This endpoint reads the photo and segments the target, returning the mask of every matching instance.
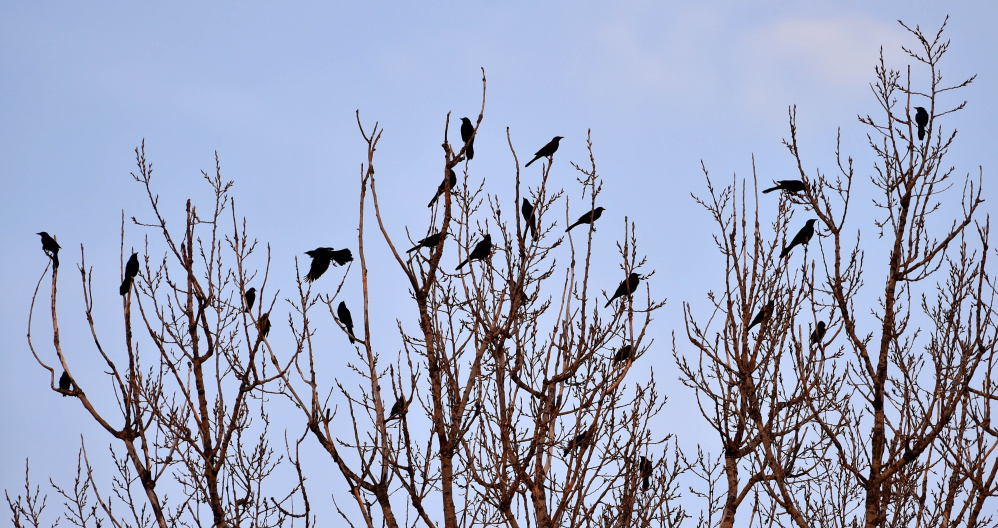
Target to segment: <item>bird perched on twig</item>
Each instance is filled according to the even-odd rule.
[[[261,338],[263,338],[268,335],[271,328],[271,323],[269,320],[269,312],[260,315],[262,316],[257,320],[256,325]]]
[[[58,252],[61,247],[48,233],[43,231],[35,234],[40,234],[43,251],[49,256],[53,263],[53,267],[57,269],[59,267]]]
[[[307,251],[304,253],[312,258],[310,269],[305,278],[306,282],[313,282],[319,278],[329,267],[331,262],[335,262],[338,265],[344,265],[353,260],[352,254],[349,249],[335,250],[329,247],[320,247],[314,250]]]
[[[810,343],[813,344],[817,343],[820,345],[826,332],[826,323],[823,321],[819,321],[816,326],[815,330],[811,333],[810,338]]]
[[[436,193],[427,206],[431,208],[438,198],[438,197],[442,195],[448,187],[452,191],[456,190],[457,182],[457,177],[455,172],[451,169],[449,172],[449,177],[445,178],[442,183],[438,187]]]
[[[435,248],[439,244],[442,239],[446,237],[446,233],[440,232],[428,236],[421,240],[412,248],[406,251],[410,253],[419,249],[423,247],[430,248]]]
[[[527,231],[532,233],[532,240],[537,241],[536,220],[534,213],[534,207],[527,198],[523,198],[523,204],[522,202],[521,212],[526,223]]]
[[[472,160],[474,156],[474,140],[472,136],[475,130],[474,126],[469,118],[465,117],[462,118],[461,133],[463,143],[466,144],[466,157],[468,160]]]
[[[626,280],[622,281],[612,296],[606,303],[605,307],[609,307],[612,302],[619,297],[626,296],[630,296],[635,290],[641,278],[637,273],[631,273]]]
[[[246,291],[244,296],[245,300],[246,307],[244,311],[249,314],[254,304],[256,296],[256,291],[255,287],[251,287],[250,289]]]
[[[592,436],[595,431],[595,423],[590,428],[576,435],[566,446],[563,450],[563,455],[566,456],[572,451],[576,449],[583,449],[589,445],[592,440]]]
[[[527,163],[526,162],[525,168],[530,166],[535,161],[543,157],[550,157],[558,150],[560,139],[564,138],[560,136],[555,136],[551,141],[542,147],[535,153],[535,157]]]
[[[926,127],[928,125],[929,115],[924,107],[916,107],[916,112],[915,121],[918,128],[918,139],[923,141]]]
[[[632,345],[628,344],[621,347],[616,354],[613,359],[614,363],[619,363],[627,360],[631,358],[632,353],[633,349]]]
[[[399,397],[391,409],[389,417],[385,421],[386,423],[391,420],[400,419],[407,414],[407,403],[404,397]]]
[[[602,213],[605,209],[602,207],[596,207],[595,209],[580,216],[576,222],[566,228],[566,232],[568,232],[578,225],[583,224],[592,224],[598,219],[599,219]],[[595,228],[592,229],[595,231]]]
[[[651,460],[641,455],[639,466],[640,474],[642,481],[642,490],[647,491],[650,487],[650,478],[653,468]]]
[[[119,289],[119,293],[123,296],[129,293],[131,287],[134,279],[137,275],[139,271],[139,264],[137,254],[137,252],[133,252],[126,264],[124,273],[124,277]]]
[[[471,261],[478,260],[484,260],[491,253],[492,247],[491,236],[487,233],[481,241],[477,243],[473,251],[469,254],[468,258],[461,262],[455,269],[458,270]]]
[[[775,181],[774,179],[775,186],[762,191],[762,193],[769,193],[776,190],[781,190],[788,194],[797,194],[797,193],[805,190],[805,184],[800,180],[783,180]]]
[[[772,314],[774,307],[774,301],[770,300],[757,314],[752,320],[746,330],[750,330],[758,324],[765,324],[770,318]]]
[[[814,223],[819,219],[809,219],[806,223],[793,238],[790,244],[783,249],[780,255],[780,259],[786,257],[795,246],[802,244],[807,246],[814,233]]]
[[[60,377],[59,382],[59,388],[66,391],[70,390],[72,386],[72,380],[68,373],[69,372],[64,371]],[[64,398],[68,395],[63,394]]]
[[[348,332],[349,341],[351,344],[355,342],[353,327],[353,323],[351,314],[344,301],[341,301],[337,308],[337,315],[341,322],[347,330]]]

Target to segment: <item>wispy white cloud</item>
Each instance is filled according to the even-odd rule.
[[[782,104],[800,97],[802,85],[806,85],[813,96],[823,98],[833,95],[839,100],[848,100],[858,97],[865,97],[881,47],[889,64],[896,64],[900,58],[903,29],[896,24],[889,24],[862,16],[811,17],[783,17],[753,28],[741,35],[735,48],[738,59],[738,81],[743,87],[736,92],[744,95],[747,104],[756,105],[775,100]]]

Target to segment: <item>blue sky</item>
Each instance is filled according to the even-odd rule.
[[[206,198],[199,171],[212,171],[217,150],[224,177],[236,181],[237,213],[247,216],[251,233],[274,248],[274,279],[284,295],[292,293],[293,257],[319,245],[343,246],[355,242],[358,172],[365,155],[353,114],[358,108],[366,126],[378,120],[385,131],[376,160],[381,198],[393,236],[403,237],[406,226],[421,233],[428,218],[425,205],[440,179],[444,117],[475,116],[480,104],[482,66],[489,80],[486,109],[471,170],[486,180],[489,191],[510,196],[513,167],[504,132],[508,126],[521,161],[555,135],[564,136],[551,176],[579,200],[570,161],[586,162],[585,133],[591,128],[598,169],[604,180],[602,236],[609,249],[596,266],[614,279],[598,287],[611,290],[618,282],[612,241],[621,236],[624,215],[637,222],[640,244],[656,273],[653,289],[670,302],[652,325],[659,351],[649,359],[674,403],[690,396],[677,384],[669,347],[671,332],[682,334],[681,302],[701,303],[720,278],[708,217],[689,196],[704,193],[701,159],[721,183],[750,176],[753,153],[761,182],[792,175],[794,164],[780,140],[788,135],[787,107],[797,104],[801,146],[810,170],[832,171],[836,133],[841,126],[844,150],[855,156],[860,174],[870,174],[872,163],[857,115],[877,111],[869,88],[880,45],[894,68],[908,66],[899,46],[913,43],[896,19],[934,31],[949,12],[947,36],[953,43],[942,72],[952,82],[978,73],[978,81],[958,95],[970,105],[944,123],[961,131],[950,158],[960,174],[984,168],[987,213],[993,210],[995,190],[987,183],[995,165],[994,127],[998,120],[998,40],[994,36],[995,9],[989,3],[833,2],[696,2],[688,6],[670,2],[431,3],[175,3],[160,5],[2,1],[0,21],[0,177],[5,185],[0,210],[0,282],[3,368],[0,377],[0,479],[6,489],[17,485],[25,458],[31,457],[34,476],[68,480],[80,433],[97,447],[108,443],[80,414],[80,406],[48,390],[48,377],[29,354],[25,339],[28,304],[45,262],[36,231],[55,233],[63,247],[60,316],[71,365],[96,378],[101,371],[83,320],[77,266],[81,242],[96,276],[98,322],[110,342],[120,325],[118,249],[121,215],[149,217],[141,188],[131,180],[135,148],[144,138],[162,202],[179,223],[186,196]],[[373,265],[383,279],[374,289],[375,301],[390,308],[401,278],[391,265]],[[141,247],[143,231],[126,225],[126,245]],[[395,314],[380,323],[392,327]]]

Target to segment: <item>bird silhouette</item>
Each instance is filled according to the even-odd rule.
[[[793,238],[790,244],[783,249],[780,255],[780,259],[787,256],[795,246],[802,244],[806,246],[814,234],[814,224],[818,219],[809,219],[806,223]]]
[[[139,270],[139,265],[137,253],[133,252],[126,264],[124,273],[124,277],[119,289],[119,293],[123,296],[129,293],[131,287],[134,279],[137,275]]]
[[[527,198],[524,198],[521,209],[522,214],[527,226],[527,231],[532,233],[532,238],[535,242],[537,240],[536,221],[534,213],[534,208]]]
[[[650,487],[650,478],[653,468],[651,460],[641,455],[639,465],[641,480],[642,478],[642,490],[647,491]]]
[[[487,233],[484,237],[475,247],[468,257],[457,266],[454,270],[460,270],[463,266],[471,261],[478,260],[482,260],[488,257],[491,252],[492,248],[491,236]]]
[[[246,307],[244,311],[248,313],[250,312],[254,304],[256,297],[256,291],[255,287],[251,287],[250,289],[245,292],[245,301]]]
[[[58,252],[61,247],[48,233],[43,231],[35,234],[40,234],[43,251],[50,257],[53,262],[53,267],[57,269],[59,267]]]
[[[269,320],[269,312],[265,313],[257,320],[256,325],[261,338],[265,337],[268,335],[271,328],[271,323]]]
[[[613,359],[614,363],[617,363],[625,361],[631,358],[633,349],[632,345],[628,344],[621,347],[617,352]]]
[[[805,190],[805,184],[800,180],[783,180],[775,181],[774,179],[775,186],[762,191],[762,193],[769,193],[776,190],[781,190],[788,194],[797,194],[797,193]]]
[[[572,451],[576,449],[583,449],[588,446],[592,439],[592,435],[594,432],[595,424],[587,430],[580,433],[573,438],[566,446],[563,450],[563,455],[566,456]]]
[[[351,314],[349,310],[342,300],[337,307],[337,315],[341,322],[346,328],[348,332],[349,341],[351,344],[355,342],[353,327],[354,327]]]
[[[560,136],[555,136],[551,141],[542,147],[535,153],[535,157],[526,164],[525,168],[530,166],[535,161],[543,157],[550,157],[558,150],[560,139],[564,138]]]
[[[69,372],[64,371],[60,377],[59,382],[59,388],[66,391],[70,390],[72,386],[72,380],[68,373]],[[68,395],[63,394],[64,398]]]
[[[823,321],[819,321],[816,326],[815,330],[811,333],[810,338],[810,343],[813,344],[817,343],[820,345],[826,332],[826,323]]]
[[[441,239],[446,237],[446,234],[442,232],[437,232],[439,233],[432,234],[421,240],[412,248],[406,251],[410,253],[419,249],[423,247],[430,248],[434,248],[440,243]]]
[[[621,282],[611,298],[606,303],[605,307],[609,307],[612,302],[619,297],[624,296],[629,296],[633,293],[641,279],[641,277],[636,273],[630,273],[627,279]]]
[[[312,258],[312,260],[309,273],[305,277],[306,282],[313,282],[319,278],[329,267],[332,261],[338,265],[344,265],[354,259],[349,249],[335,250],[329,247],[321,247],[304,253]]]
[[[404,397],[399,397],[391,409],[389,417],[385,420],[387,424],[387,422],[395,419],[400,419],[407,414],[407,406],[406,401]]]
[[[461,132],[462,140],[466,145],[466,156],[468,160],[472,160],[474,156],[474,140],[472,136],[474,132],[474,126],[469,118],[465,117],[462,119]]]
[[[568,232],[575,227],[582,224],[592,224],[599,219],[602,213],[605,209],[602,207],[596,207],[595,209],[580,216],[576,222],[566,228],[566,232]],[[595,227],[593,230],[595,231]]]
[[[928,123],[929,116],[925,108],[921,107],[916,107],[916,112],[915,121],[918,128],[918,139],[923,141],[925,133],[925,129]]]
[[[451,169],[449,172],[449,177],[444,179],[442,183],[438,187],[436,193],[427,206],[431,208],[438,198],[440,196],[444,193],[447,188],[448,184],[451,191],[455,191],[457,184],[457,177],[455,172]]]
[[[772,314],[774,307],[774,301],[770,300],[757,314],[752,320],[749,325],[747,330],[751,330],[755,326],[758,324],[765,324],[770,318]]]

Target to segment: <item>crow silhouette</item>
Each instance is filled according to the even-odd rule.
[[[820,345],[826,332],[826,323],[823,321],[819,321],[816,326],[815,330],[811,333],[810,338],[810,343],[813,344],[817,343]]]
[[[770,318],[772,314],[774,307],[774,301],[770,300],[757,314],[750,323],[747,330],[751,330],[755,326],[758,324],[765,324]]]
[[[535,242],[537,240],[536,221],[534,213],[534,208],[527,198],[524,198],[521,209],[522,214],[527,226],[527,231],[532,233],[532,238]]]
[[[428,204],[428,207],[432,207],[438,198],[440,196],[444,193],[447,188],[448,183],[451,191],[455,191],[457,184],[457,178],[456,174],[453,170],[449,170],[449,177],[444,179],[444,181],[439,185],[435,195]]]
[[[609,307],[612,302],[619,297],[624,296],[629,296],[633,293],[641,279],[641,277],[636,273],[631,273],[628,278],[621,282],[611,298],[606,303],[605,307]]]
[[[250,289],[246,291],[245,296],[245,303],[246,305],[245,312],[249,313],[254,304],[256,296],[256,291],[255,287],[251,287]]]
[[[482,260],[488,257],[492,249],[491,234],[485,234],[484,238],[478,243],[468,257],[468,258],[461,262],[455,269],[460,270],[463,266],[471,261],[478,260]]]
[[[308,282],[313,282],[319,278],[329,267],[331,262],[335,262],[338,265],[344,265],[354,259],[349,249],[335,250],[329,247],[321,247],[304,253],[312,258],[312,260],[309,272],[304,279]]]
[[[566,228],[566,232],[581,224],[592,224],[599,219],[602,213],[605,209],[602,207],[596,207],[595,209],[580,216],[578,220],[573,224]],[[593,230],[595,231],[595,227]]]
[[[818,219],[810,219],[805,224],[794,237],[789,245],[783,249],[780,255],[780,259],[788,256],[792,249],[796,246],[802,244],[806,246],[814,234],[814,224]]]
[[[123,296],[129,293],[131,287],[134,279],[137,275],[139,270],[139,265],[137,253],[133,252],[126,264],[124,273],[124,277],[119,289],[119,293]]]
[[[337,307],[337,315],[341,322],[346,328],[348,332],[349,341],[352,345],[355,341],[353,327],[354,327],[351,314],[349,310],[342,300]]]
[[[474,126],[469,118],[465,117],[462,119],[461,132],[462,140],[466,145],[466,156],[468,160],[472,160],[474,156],[474,140],[472,136],[474,132]]]
[[[423,247],[430,248],[434,248],[440,243],[441,239],[446,237],[446,233],[438,232],[439,233],[432,234],[421,240],[412,248],[406,251],[410,253],[419,249]]]
[[[58,252],[61,247],[48,233],[43,231],[35,234],[40,234],[43,250],[50,258],[53,262],[53,267],[57,269],[59,267]]]
[[[543,157],[550,157],[558,150],[560,139],[564,138],[560,136],[555,136],[551,141],[542,147],[535,153],[535,157],[526,164],[525,168],[530,166],[535,161]]]
[[[925,133],[925,129],[928,123],[929,116],[925,108],[921,107],[916,107],[916,112],[915,121],[918,128],[918,139],[923,141]]]
[[[781,190],[788,194],[797,194],[797,193],[805,190],[805,186],[802,180],[783,180],[775,181],[774,179],[775,186],[762,191],[762,193],[769,193],[777,190]]]
[[[60,377],[59,382],[59,389],[67,391],[71,389],[73,383],[71,378],[68,373],[69,372],[64,371]],[[63,394],[64,398],[68,395]]]

